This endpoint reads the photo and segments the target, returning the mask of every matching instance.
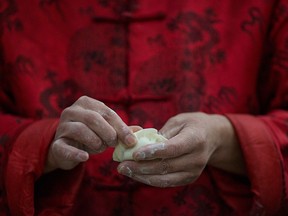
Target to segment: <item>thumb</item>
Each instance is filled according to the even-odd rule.
[[[68,170],[73,168],[81,162],[86,162],[89,158],[89,154],[86,152],[73,146],[69,145],[69,140],[65,139],[60,139],[56,141],[55,141],[52,147],[52,152],[54,160],[54,164],[56,164],[57,168]]]

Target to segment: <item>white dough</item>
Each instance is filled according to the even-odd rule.
[[[133,158],[132,156],[134,152],[135,151],[141,147],[146,145],[161,142],[167,140],[166,138],[159,134],[157,130],[153,128],[146,128],[148,129],[143,129],[136,132],[134,134],[136,137],[138,141],[134,147],[132,148],[125,148],[122,143],[119,143],[116,147],[113,154],[113,160],[116,161],[121,162],[125,160],[133,160]]]

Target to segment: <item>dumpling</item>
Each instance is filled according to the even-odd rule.
[[[166,140],[167,140],[164,136],[160,135],[156,129],[152,128],[146,128],[148,129],[143,129],[136,132],[134,134],[136,137],[138,141],[134,147],[130,148],[125,148],[120,142],[115,148],[113,154],[113,160],[116,161],[121,162],[125,160],[133,160],[133,158],[132,156],[134,152],[135,151],[141,147],[148,144],[154,144],[152,143],[162,142]]]

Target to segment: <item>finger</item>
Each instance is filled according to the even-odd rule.
[[[146,146],[144,146],[138,149],[133,153],[133,157],[136,161],[147,160],[153,160],[159,158],[164,158],[162,159],[169,158],[173,158],[178,157],[184,154],[189,151],[187,150],[187,145],[184,144],[183,147],[180,142],[176,143],[174,142],[175,139],[170,140],[165,141],[167,142],[151,144]]]
[[[135,127],[135,126],[131,128],[127,126],[117,114],[111,109],[106,107],[106,109],[102,110],[102,114],[101,114],[106,121],[111,125],[112,125],[115,130],[117,134],[118,139],[125,145],[128,147],[130,147],[134,146],[137,142],[137,140],[134,134],[133,133],[133,129],[139,130],[139,128]]]
[[[169,161],[158,159],[159,160],[147,161],[136,162],[132,161],[126,161],[119,164],[117,169],[120,174],[127,175],[127,176],[132,175],[148,175],[161,174],[165,174],[174,172],[178,171],[182,171],[182,167],[178,167],[178,168],[173,165],[178,165],[172,161],[173,160]]]
[[[175,136],[184,128],[184,124],[181,122],[179,120],[178,116],[176,116],[171,118],[165,123],[165,124],[159,131],[159,133],[168,139],[169,139]]]
[[[83,96],[77,100],[77,105],[79,104],[85,108],[86,109],[94,111],[100,114],[115,130],[118,138],[123,144],[131,147],[135,145],[137,141],[137,139],[129,128],[116,113],[116,112],[104,104],[104,103],[86,96]],[[108,146],[114,146],[118,143],[114,142],[113,142]]]
[[[119,164],[118,167],[118,172],[124,175],[128,175],[128,171],[134,174],[135,175],[154,175],[171,173],[178,172],[186,172],[190,171],[195,173],[200,172],[204,169],[207,163],[207,158],[204,157],[199,155],[195,156],[190,154],[187,154],[180,157],[171,159],[159,159],[148,161],[142,161],[138,162],[132,161],[125,161]]]
[[[188,127],[184,127],[177,135],[166,141],[162,143],[158,143],[145,146],[140,148],[134,152],[133,156],[135,160],[150,160],[158,158],[173,158],[178,157],[184,154],[195,152],[201,152],[205,151],[206,134],[205,130],[193,130]]]
[[[147,175],[133,175],[132,177],[128,176],[129,177],[135,180],[151,186],[165,188],[169,187],[173,187],[185,185],[189,184],[195,181],[199,176],[191,174],[192,173],[182,172],[178,172],[176,173],[172,173],[164,175]]]
[[[88,127],[84,124],[80,122],[65,122],[61,124],[60,124],[57,130],[56,136],[59,138],[66,138],[71,139],[84,146],[85,151],[89,153],[97,153],[102,152],[105,148],[103,148],[103,144],[106,147],[108,146],[99,138],[97,134],[96,134]]]
[[[104,141],[107,145],[112,146],[116,145],[117,141],[117,134],[115,130],[99,113],[89,110],[84,109],[79,107],[80,108],[68,108],[63,111],[61,117],[63,121],[70,122],[80,122],[84,124],[91,129],[94,133],[100,137],[102,141]]]
[[[66,169],[71,169],[81,162],[88,161],[89,157],[88,153],[82,150],[78,149],[73,146],[70,145],[73,141],[66,139],[61,138],[55,141],[51,147],[52,149],[53,159],[54,157],[55,161],[59,168]]]

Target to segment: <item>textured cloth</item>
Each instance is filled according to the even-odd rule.
[[[205,1],[171,0],[162,1],[144,0],[1,0],[0,5],[1,39],[0,88],[0,215],[138,215],[190,215],[287,215],[288,166],[288,2],[284,0],[215,0]],[[247,177],[234,175],[208,166],[197,181],[186,186],[171,188],[156,188],[135,182],[116,173],[117,163],[111,160],[112,149],[91,157],[89,161],[69,171],[58,170],[43,176],[43,170],[49,145],[53,139],[61,111],[83,95],[87,95],[103,102],[116,111],[127,124],[160,129],[169,118],[179,113],[199,111],[226,115],[233,124],[242,149],[248,173]]]

